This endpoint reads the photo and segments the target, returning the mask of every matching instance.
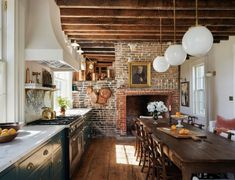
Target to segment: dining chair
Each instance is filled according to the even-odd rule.
[[[194,116],[188,116],[188,118],[187,123],[199,128],[201,129],[206,125],[204,125],[200,123],[195,122],[198,121],[198,117]]]
[[[152,152],[150,154],[150,167],[151,167],[149,171],[152,170],[152,178],[154,174],[157,178],[159,180],[181,180],[182,178],[181,172],[178,168],[178,167],[173,164],[166,156],[163,151],[163,147],[164,145],[162,141],[155,136],[151,134],[151,136],[149,136],[149,140],[151,143],[151,147]]]
[[[227,139],[231,140],[233,135],[235,135],[235,134],[231,132],[226,129],[220,128],[216,128],[218,129],[214,129],[213,133],[216,134],[221,135],[219,134],[224,133],[225,134]]]
[[[146,130],[142,124],[140,126],[140,133],[142,141],[141,142],[141,148],[140,159],[139,164],[140,166],[142,162],[142,165],[141,172],[145,171],[144,170],[144,168],[148,167],[147,161],[148,163],[149,161],[149,147],[147,138],[147,134]]]
[[[138,160],[140,156],[141,150],[141,143],[142,139],[141,134],[140,128],[141,130],[140,126],[140,122],[137,118],[136,120],[135,118],[134,123],[135,121],[134,126],[135,128],[132,132],[132,134],[136,137],[135,144],[135,151],[134,155],[136,156],[136,160]]]

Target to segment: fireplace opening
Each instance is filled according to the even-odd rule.
[[[147,107],[148,103],[154,101],[163,101],[165,105],[168,105],[168,96],[166,95],[137,95],[135,96],[126,96],[126,125],[127,135],[130,136],[132,135],[131,130],[133,129],[134,123],[134,119],[142,115],[144,116],[148,116],[152,115],[148,112]]]

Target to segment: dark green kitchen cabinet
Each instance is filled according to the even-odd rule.
[[[65,143],[65,135],[64,131],[61,131],[61,132],[57,134],[50,139],[42,145],[33,151],[27,156],[26,156],[14,164],[13,168],[9,168],[0,174],[0,180],[60,180],[65,179],[65,169],[64,165],[65,159],[65,147],[64,149]]]
[[[0,176],[0,180],[15,180],[16,178],[16,176],[17,172],[15,167],[11,167],[1,173]]]
[[[91,140],[92,136],[92,124],[91,117],[91,113],[87,113],[85,117],[84,118],[84,132],[83,130],[84,136],[84,148],[87,149]]]

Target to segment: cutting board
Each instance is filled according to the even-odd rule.
[[[157,129],[163,132],[176,138],[182,139],[187,138],[191,138],[196,140],[200,137],[206,137],[206,135],[202,133],[190,130],[189,134],[185,135],[181,135],[180,136],[179,131],[181,128],[177,128],[177,130],[172,131],[170,128],[160,127],[158,128]]]

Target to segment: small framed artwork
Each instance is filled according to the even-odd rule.
[[[128,64],[129,70],[129,86],[132,87],[147,87],[151,86],[151,62],[131,62]]]
[[[189,98],[190,96],[189,91],[190,93],[189,88],[189,82],[181,82],[181,106],[184,106],[189,107]]]

